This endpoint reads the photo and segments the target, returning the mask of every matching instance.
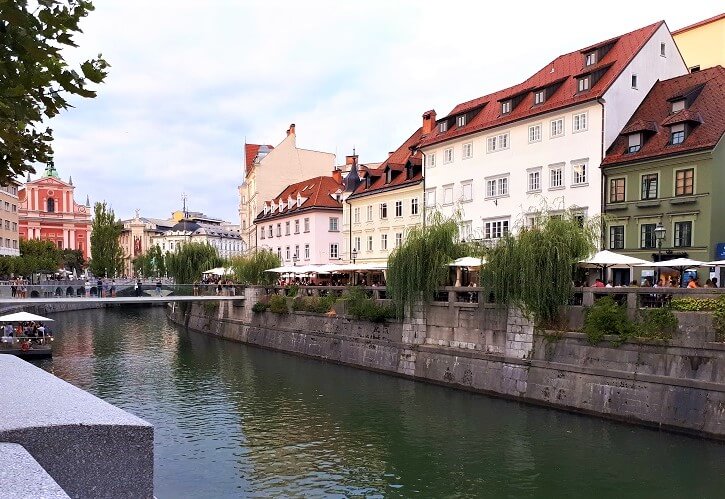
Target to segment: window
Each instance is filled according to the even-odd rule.
[[[337,243],[334,243],[330,244],[330,257],[331,259],[335,259],[339,258],[338,244]]]
[[[528,172],[528,191],[532,192],[541,191],[541,172],[542,171],[538,170]]]
[[[402,217],[403,215],[402,201],[396,201],[395,204],[395,216],[398,217]]]
[[[612,203],[625,202],[625,179],[623,178],[610,179],[609,192],[609,202]]]
[[[472,236],[472,221],[464,221],[460,223],[459,236],[462,241],[470,240]]]
[[[637,89],[637,85],[638,81],[637,74],[632,74],[631,77],[631,86],[633,89]]]
[[[508,219],[504,220],[500,220],[488,221],[484,222],[484,239],[497,239],[502,237],[507,234],[509,230],[509,220]]]
[[[338,232],[339,230],[338,222],[338,218],[336,217],[330,217],[329,220],[329,231],[332,232]]]
[[[582,185],[587,183],[587,164],[585,163],[572,164],[572,185]]]
[[[436,157],[435,153],[431,153],[425,156],[425,165],[428,167],[435,167],[436,163]]]
[[[361,238],[358,236],[356,236],[353,240],[353,247],[355,250],[359,252],[361,249]]]
[[[538,124],[536,125],[529,126],[528,132],[529,142],[529,143],[541,141],[541,126],[542,125]]]
[[[310,256],[310,246],[309,244],[305,244],[304,247],[304,259],[309,260]]]
[[[666,57],[666,46],[664,42],[661,42],[660,45],[660,54],[662,57]]]
[[[439,132],[441,132],[442,133],[447,131],[447,125],[448,127],[447,121],[444,121],[439,124]]]
[[[278,258],[282,259],[282,251],[281,247],[278,247],[277,250],[277,254]]]
[[[590,86],[591,78],[590,74],[586,76],[581,78],[578,78],[578,92],[583,92],[589,90]]]
[[[443,195],[444,193],[443,205],[451,205],[453,202],[453,186],[451,185],[446,185],[448,186],[443,186]]]
[[[462,127],[466,125],[466,116],[465,114],[457,117],[457,127]]]
[[[542,104],[545,100],[545,90],[541,90],[534,93],[534,101],[535,105]]]
[[[615,226],[610,226],[610,236],[609,247],[614,250],[619,249],[624,249],[624,226],[620,225]]]
[[[443,163],[445,164],[453,162],[454,155],[453,154],[453,148],[448,148],[443,151],[444,157]]]
[[[290,247],[288,246],[286,246],[285,250],[286,260],[290,260]]]
[[[642,176],[642,185],[641,198],[642,200],[655,199],[658,197],[658,173],[653,173],[651,174],[646,174]]]
[[[367,251],[369,252],[373,251],[373,237],[374,236],[370,235],[368,236],[367,237]]]
[[[355,207],[353,211],[353,222],[355,223],[359,223],[360,221],[360,209],[359,207]]]
[[[501,103],[501,114],[506,114],[511,112],[512,106],[512,100],[508,100]]]
[[[426,207],[430,208],[434,208],[436,205],[436,189],[435,188],[426,190],[425,195]]]
[[[564,134],[564,118],[558,118],[560,119],[552,120],[550,123],[551,126],[550,137],[558,137]]]
[[[675,196],[693,195],[694,191],[694,169],[686,169],[684,170],[677,170],[675,173]]]
[[[656,234],[655,232],[656,224],[642,224],[640,227],[640,248],[645,249],[652,249],[656,247]]]
[[[574,133],[583,131],[587,130],[587,124],[588,118],[587,113],[582,113],[576,114],[572,117],[572,129]]]
[[[276,234],[277,232],[277,237],[281,237],[282,234],[281,223],[278,223],[277,225],[277,229]]]
[[[468,159],[472,157],[472,143],[467,143],[462,145],[462,158],[464,159]]]
[[[504,196],[508,195],[508,177],[498,177],[500,178],[488,179],[486,181],[486,197],[497,197]]]
[[[388,239],[387,234],[381,234],[381,250],[387,250]]]
[[[49,198],[48,200],[47,198],[47,212],[51,213],[54,212],[55,212],[55,201],[53,198]],[[6,205],[8,204],[6,201]]]
[[[310,219],[308,218],[304,218],[304,232],[306,233],[310,232]]]
[[[688,247],[692,246],[692,221],[686,221],[684,222],[675,222],[674,226],[674,247]]]
[[[401,233],[396,233],[395,236],[395,247],[397,248],[401,246],[402,244],[403,234]]]
[[[496,136],[488,137],[487,142],[487,148],[488,152],[493,152],[505,149],[508,149],[508,133],[504,133]]]
[[[467,202],[472,201],[473,197],[472,196],[472,190],[473,186],[472,181],[464,181],[466,182],[462,182],[462,195],[461,197],[463,202]]]
[[[676,124],[671,126],[671,138],[670,143],[673,145],[681,144],[685,139],[685,124]]]
[[[549,188],[559,188],[563,187],[563,167],[552,167],[550,170],[550,177]]]
[[[273,227],[274,226],[270,225],[268,227],[268,237],[271,238],[273,237]]]
[[[642,133],[634,133],[629,135],[628,136],[628,144],[627,153],[634,153],[639,151],[641,147],[642,137]]]
[[[392,180],[392,169],[388,168],[385,173],[386,177],[385,184],[390,183]]]
[[[588,66],[594,65],[597,61],[597,54],[595,50],[594,52],[590,52],[585,55],[585,65]]]
[[[289,221],[288,220],[285,224],[285,235],[290,235],[290,230],[291,222]]]
[[[368,205],[366,209],[367,222],[372,221],[373,215],[373,207],[372,205]]]
[[[680,111],[685,109],[685,101],[684,99],[680,99],[672,102],[671,106],[671,110],[672,114],[673,114]]]
[[[387,205],[386,203],[382,203],[379,205],[380,217],[382,219],[387,219]]]
[[[418,203],[418,198],[412,198],[411,201],[411,215],[417,215],[418,213],[419,208]]]
[[[300,223],[299,219],[296,219],[295,221],[295,225],[294,232],[295,234],[299,234],[300,232]]]
[[[262,227],[260,231],[260,239],[265,239],[265,232],[266,232],[264,227]]]
[[[300,255],[299,250],[299,245],[295,245],[294,252],[293,256],[298,259],[299,259]]]

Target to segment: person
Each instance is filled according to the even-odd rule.
[[[193,295],[195,296],[199,296],[200,292],[200,290],[199,281],[195,281],[193,285]]]
[[[160,279],[156,281],[156,287],[155,289],[157,296],[161,296],[161,293],[162,283]]]
[[[608,288],[612,288],[613,286],[613,281],[611,280],[609,280],[606,285],[605,287]]]
[[[698,282],[698,278],[699,277],[695,276],[689,280],[687,287],[688,289],[692,289],[700,287]]]
[[[136,287],[136,295],[137,297],[141,297],[143,293],[142,286],[142,282],[140,278],[137,280]]]
[[[12,298],[16,298],[17,294],[17,280],[13,280],[11,284],[11,296]]]
[[[596,287],[601,288],[605,287],[605,285],[603,281],[599,278],[597,278],[596,277],[595,282],[592,286],[592,287]]]
[[[718,279],[715,277],[713,277],[712,280],[712,287],[714,288],[718,288]]]
[[[703,287],[706,288],[711,288],[713,287],[711,279],[707,279]]]
[[[111,282],[111,283],[110,289],[111,297],[116,297],[116,287],[115,280],[114,278]]]
[[[90,297],[90,293],[91,285],[89,280],[86,280],[84,284],[84,289],[85,293],[84,293],[86,297]]]
[[[98,297],[102,297],[104,296],[103,291],[103,280],[100,278],[98,278],[96,287],[97,291],[96,292]]]
[[[630,284],[630,287],[639,287],[638,282],[636,280],[632,280]]]

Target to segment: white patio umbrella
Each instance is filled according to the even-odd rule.
[[[725,266],[725,260],[720,260],[716,261],[713,261],[705,263],[706,266]]]
[[[50,322],[54,321],[53,319],[22,311],[20,312],[13,313],[6,315],[0,316],[0,322]]]
[[[485,258],[465,257],[461,257],[450,263],[447,265],[454,267],[479,267],[485,264],[486,262]]]
[[[606,274],[607,268],[616,268],[629,267],[647,264],[650,262],[649,261],[625,255],[620,254],[607,250],[603,250],[598,252],[586,259],[580,261],[579,264],[584,267],[597,268],[602,269],[602,279],[606,280],[607,276]]]
[[[680,273],[680,278],[681,286],[683,286],[682,277],[685,271],[691,269],[709,265],[705,262],[694,260],[687,258],[677,258],[670,260],[665,260],[657,262],[647,262],[649,263],[638,265],[644,267],[667,268],[672,268]]]

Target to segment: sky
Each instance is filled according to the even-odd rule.
[[[663,19],[672,31],[722,12],[718,1],[694,1],[683,8],[682,1],[539,2],[510,0],[506,2],[401,0],[328,1],[228,0],[94,0],[96,10],[80,23],[84,33],[76,39],[80,46],[65,54],[68,61],[81,61],[101,53],[112,66],[95,99],[70,99],[74,107],[53,120],[56,169],[65,181],[72,175],[77,202],[107,201],[120,219],[132,218],[136,208],[146,217],[166,218],[182,206],[182,194],[186,194],[188,209],[238,223],[238,186],[242,181],[244,142],[277,145],[291,123],[296,123],[298,147],[336,153],[339,165],[354,147],[362,162],[380,162],[421,125],[423,112],[434,108],[441,118],[457,104],[520,82],[558,56]]]

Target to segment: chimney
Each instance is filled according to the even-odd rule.
[[[337,168],[335,168],[332,173],[332,177],[336,184],[342,184],[342,172]]]
[[[291,124],[286,133],[288,137],[291,134],[295,134],[295,123]]]
[[[352,155],[347,155],[346,158],[346,166],[350,166],[357,165],[358,155],[354,154]]]
[[[425,134],[431,133],[434,130],[436,122],[436,114],[435,110],[429,110],[422,115],[423,118],[422,133]]]

